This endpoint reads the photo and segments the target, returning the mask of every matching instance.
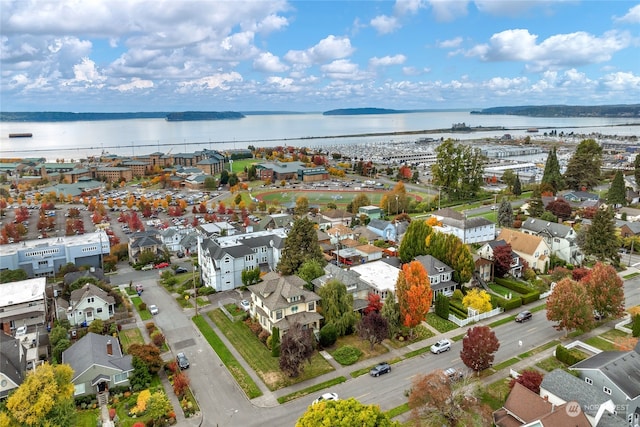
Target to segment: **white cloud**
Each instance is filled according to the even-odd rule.
[[[410,66],[412,67],[403,67],[402,69],[402,73],[407,76],[417,76],[423,74],[431,72],[430,68],[424,68],[420,69],[416,67]]]
[[[379,15],[372,19],[371,18],[370,25],[380,34],[387,34],[391,33],[400,28],[400,23],[396,17],[383,15]]]
[[[358,65],[351,62],[345,59],[339,59],[341,60],[336,60],[328,64],[321,66],[321,70],[328,78],[339,80],[361,80],[371,76],[361,72],[358,68]]]
[[[452,21],[459,17],[467,15],[468,0],[427,0],[437,20],[447,22]]]
[[[112,89],[120,92],[128,92],[136,90],[149,89],[154,87],[154,83],[149,80],[145,80],[137,78],[132,78],[130,82],[111,87]]]
[[[105,76],[101,75],[99,71],[97,70],[95,62],[87,58],[83,58],[81,63],[74,65],[73,68],[75,78],[74,79],[75,82],[81,82],[85,83],[90,86],[96,86],[101,87],[106,78]]]
[[[397,0],[394,6],[394,13],[396,16],[400,16],[408,14],[415,14],[419,12],[419,10],[426,7],[425,0]]]
[[[450,49],[459,47],[462,43],[464,38],[460,37],[455,37],[455,38],[438,42],[437,47],[446,49]]]
[[[188,90],[198,91],[216,89],[227,90],[230,86],[226,83],[243,82],[242,76],[236,72],[231,72],[229,73],[223,73],[212,75],[198,79],[180,82],[178,83],[179,91],[184,92]]]
[[[291,78],[285,78],[276,76],[272,76],[267,79],[267,83],[276,88],[280,91],[285,92],[293,93],[301,91],[301,87],[295,84],[294,80]]]
[[[619,18],[614,17],[614,21],[621,23],[636,24],[640,24],[640,4],[629,9],[629,11],[623,16]]]
[[[386,66],[403,64],[406,60],[405,56],[401,54],[398,54],[393,56],[385,56],[381,58],[374,57],[369,60],[369,65],[374,68],[382,66]]]
[[[350,56],[354,51],[349,38],[345,37],[337,37],[331,34],[314,46],[306,50],[291,50],[285,54],[284,59],[291,63],[306,65],[318,64],[337,59],[341,59]]]
[[[264,52],[259,55],[253,62],[253,68],[256,70],[270,73],[287,71],[289,68],[288,66],[282,63],[278,57],[269,52]]]
[[[538,35],[531,34],[525,29],[515,29],[501,32],[493,35],[488,44],[478,45],[467,51],[467,56],[476,56],[486,62],[505,61],[518,61],[527,62],[530,69],[536,71],[548,68],[581,65],[608,61],[614,53],[628,46],[631,41],[628,34],[614,31],[607,32],[601,38],[585,32],[579,32],[554,35],[537,44]]]
[[[635,92],[637,93],[640,89],[640,76],[634,74],[630,72],[616,72],[618,73],[613,73],[603,76],[602,83],[607,89],[615,91],[624,91]]]

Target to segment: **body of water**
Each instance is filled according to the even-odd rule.
[[[121,155],[142,155],[157,151],[174,154],[207,148],[221,150],[254,146],[303,146],[313,148],[328,145],[393,141],[414,141],[421,137],[467,139],[499,137],[506,133],[517,136],[526,134],[527,128],[538,128],[542,132],[553,129],[567,133],[573,132],[582,134],[599,133],[610,135],[638,135],[640,131],[640,118],[627,119],[599,118],[542,118],[502,115],[473,115],[463,111],[448,112],[430,112],[382,115],[324,116],[318,113],[300,114],[254,115],[238,120],[170,122],[162,119],[146,119],[64,122],[0,122],[0,157],[7,158],[32,157],[75,159],[98,155],[104,152]],[[506,130],[466,133],[428,133],[413,135],[362,136],[341,138],[336,136],[448,129],[454,124],[463,122],[472,127],[504,127]],[[9,133],[33,133],[32,138],[9,138]]]

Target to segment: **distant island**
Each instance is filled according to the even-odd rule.
[[[330,115],[360,115],[383,114],[398,114],[412,112],[414,111],[375,108],[347,108],[345,109],[336,109],[323,112],[322,114],[327,116]]]
[[[242,113],[234,112],[140,112],[118,113],[84,113],[62,112],[0,112],[0,122],[60,122],[83,121],[119,120],[134,119],[155,119],[160,118],[169,121],[217,120],[236,119],[240,119],[245,117]]]
[[[553,105],[533,106],[514,106],[494,107],[471,112],[471,114],[488,115],[514,115],[534,117],[602,117],[623,118],[627,117],[631,118],[640,117],[640,104],[633,104],[629,105],[618,105],[584,106]]]

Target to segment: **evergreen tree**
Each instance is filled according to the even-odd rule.
[[[284,275],[289,275],[296,274],[301,265],[306,261],[315,260],[322,265],[326,264],[320,247],[317,238],[317,234],[313,223],[305,217],[296,219],[292,227],[287,236],[281,258],[276,269]]]
[[[511,205],[506,198],[503,198],[500,205],[498,209],[498,227],[507,227],[509,228],[513,226],[513,210]]]
[[[538,218],[542,215],[545,210],[540,191],[539,187],[536,187],[533,191],[532,197],[529,201],[529,207],[528,212],[530,217]]]
[[[520,180],[519,175],[517,175],[513,186],[512,193],[517,196],[520,196],[522,193],[522,185]]]
[[[343,283],[335,279],[328,282],[318,290],[318,294],[321,298],[322,315],[324,316],[325,324],[333,324],[339,336],[343,336],[352,333],[357,317],[353,309],[353,295],[347,292],[346,287]]]
[[[554,147],[549,153],[545,166],[543,176],[541,182],[543,184],[547,183],[551,185],[554,190],[554,194],[563,188],[563,178],[560,172],[560,166],[557,157],[556,148]]]
[[[602,163],[602,148],[594,139],[588,139],[580,142],[575,152],[569,161],[565,172],[564,179],[567,187],[574,190],[591,189],[595,187],[599,182]]]
[[[616,172],[607,195],[607,202],[615,207],[622,206],[626,205],[626,189],[622,171],[618,170]]]
[[[636,184],[637,189],[639,185],[640,187],[640,155],[637,154],[634,160],[634,176]]]
[[[414,220],[409,225],[400,245],[398,253],[400,260],[404,263],[410,262],[417,256],[428,254],[426,238],[432,233],[432,228],[423,220]]]
[[[449,299],[442,293],[438,293],[435,300],[435,311],[438,316],[444,319],[448,319],[449,313]]]
[[[618,250],[620,246],[619,240],[616,236],[616,230],[613,210],[610,207],[606,209],[599,209],[593,218],[591,224],[588,228],[585,233],[582,250],[587,255],[594,255],[599,261],[611,260],[614,265],[619,265],[619,259]]]
[[[400,317],[400,309],[399,305],[396,300],[395,296],[393,292],[389,292],[387,297],[381,310],[381,315],[386,319],[388,323],[389,333],[389,337],[391,338],[395,337],[400,330],[402,325]]]

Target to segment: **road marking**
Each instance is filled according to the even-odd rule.
[[[369,395],[370,394],[372,393],[366,393],[366,394],[358,396],[357,399],[358,400],[360,400],[365,397]]]
[[[534,327],[529,329],[525,332],[529,332],[527,333],[535,331],[537,328],[538,327]]]

